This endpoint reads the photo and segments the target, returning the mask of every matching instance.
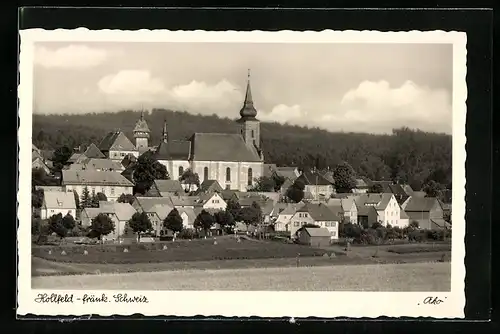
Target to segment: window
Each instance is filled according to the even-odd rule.
[[[94,194],[96,193],[96,188],[94,187],[91,188],[91,193]]]
[[[253,176],[253,172],[252,168],[249,168],[248,171],[248,186],[252,186]]]
[[[228,166],[226,169],[226,182],[230,182],[231,180],[231,170]]]
[[[251,135],[252,139],[255,137],[254,132],[254,130],[251,130]]]
[[[208,180],[209,175],[208,172],[208,167],[204,167],[204,181]]]
[[[179,174],[179,177],[183,175],[184,169],[183,171],[183,166],[179,166],[178,170]]]
[[[114,195],[115,193],[115,188],[113,187],[111,187],[110,191],[111,195]]]
[[[125,153],[122,153],[120,154],[122,158],[123,157],[125,156]]]
[[[294,222],[294,226],[297,227],[298,227],[300,223],[298,222]]]
[[[55,212],[53,211],[55,210],[51,210],[51,213]]]
[[[330,234],[333,236],[336,236],[336,231],[334,231]]]
[[[103,186],[101,189],[101,193],[105,194],[105,189]]]
[[[331,222],[331,227],[336,227],[336,222]]]

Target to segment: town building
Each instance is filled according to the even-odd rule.
[[[317,171],[305,171],[296,179],[303,182],[305,186],[304,193],[309,195],[304,197],[316,200],[329,198],[334,192],[334,188],[331,182],[326,179],[322,174]]]
[[[137,211],[128,203],[122,203],[107,201],[99,201],[99,207],[95,208],[84,208],[81,213],[81,221],[82,227],[87,227],[91,225],[93,219],[100,214],[104,214],[110,218],[114,224],[114,231],[107,235],[103,236],[103,240],[115,240],[123,236],[126,233],[127,223]]]
[[[67,192],[75,191],[79,196],[81,198],[84,189],[86,186],[90,194],[104,193],[109,201],[116,201],[121,194],[133,194],[133,184],[119,173],[108,171],[100,171],[84,170],[80,171],[68,170],[62,170],[62,184]]]
[[[300,228],[309,224],[326,228],[330,233],[331,239],[338,239],[339,218],[337,214],[332,211],[329,207],[322,203],[317,204],[313,203],[305,203],[304,205],[298,208],[290,220],[290,230],[292,238]]]
[[[407,222],[405,219],[401,220],[401,210],[402,210],[393,193],[369,193],[365,194],[362,194],[357,198],[356,203],[357,201],[358,211],[360,206],[372,206],[376,209],[377,213],[377,221],[384,226],[390,225],[393,227],[399,227],[403,228]]]
[[[452,227],[449,223],[444,220],[444,215],[441,202],[436,197],[419,197],[411,196],[402,206],[408,217],[410,225],[413,222],[418,222],[420,228],[425,229],[437,230]]]
[[[54,215],[56,215],[60,213],[64,216],[69,214],[75,218],[76,216],[76,207],[75,198],[74,194],[62,191],[44,191],[44,197],[43,202],[40,213],[41,219],[47,219]]]
[[[318,228],[310,227],[306,227],[301,230],[298,236],[298,240],[300,244],[306,245],[318,248],[326,247],[330,246],[331,238],[330,232],[327,228],[323,228],[317,227]]]

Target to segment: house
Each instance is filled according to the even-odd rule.
[[[329,198],[334,192],[333,184],[329,181],[322,175],[317,171],[308,171],[303,173],[296,179],[302,181],[305,186],[304,192],[312,194],[312,198],[316,199]]]
[[[450,227],[450,224],[444,220],[444,214],[442,206],[439,200],[433,197],[418,197],[412,196],[403,204],[403,208],[409,219],[409,223],[418,222],[420,228],[425,229],[437,230]]]
[[[374,223],[378,222],[378,213],[374,206],[367,206],[361,205],[359,206],[358,207],[358,216],[357,220],[358,224],[364,227],[365,228],[371,227]]]
[[[174,208],[173,206],[160,204],[156,204],[143,211],[148,215],[148,217],[152,225],[153,230],[156,236],[162,235],[163,230],[164,232],[163,223],[168,215]]]
[[[144,197],[136,196],[132,204],[132,205],[137,212],[151,212],[153,206],[157,205],[164,206],[169,206],[173,208],[172,200],[168,197]]]
[[[300,231],[298,238],[299,243],[302,244],[307,245],[318,248],[326,247],[330,246],[331,236],[330,231],[326,228],[319,228],[307,227]]]
[[[194,222],[197,216],[193,208],[179,208],[178,211],[183,221],[183,227],[186,228],[194,228]]]
[[[365,179],[361,178],[357,178],[356,181],[356,186],[352,190],[353,193],[359,193],[357,194],[367,193],[369,186]]]
[[[108,171],[121,172],[125,170],[125,169],[121,163],[116,161],[104,158],[83,158],[70,165],[67,169],[72,170],[78,171],[82,170],[103,171]]]
[[[114,224],[115,230],[102,238],[105,240],[115,240],[123,236],[126,232],[128,222],[136,211],[129,203],[123,203],[104,201],[99,202],[99,207],[95,208],[84,208],[81,213],[81,221],[82,227],[87,227],[92,224],[92,220],[100,214],[104,214],[110,218]]]
[[[222,193],[224,189],[222,188],[217,180],[206,180],[201,183],[199,188],[197,191],[197,193],[208,193],[215,192]]]
[[[84,170],[80,171],[70,170],[62,170],[62,184],[67,192],[75,191],[79,196],[81,198],[84,189],[86,186],[90,194],[99,192],[105,194],[108,200],[115,201],[122,194],[133,194],[133,183],[128,180],[123,176],[120,173],[108,171],[100,171]]]
[[[226,209],[227,205],[227,204],[222,197],[218,192],[211,192],[213,193],[209,193],[201,194],[199,197],[199,201],[194,205],[196,206],[200,206],[204,209],[210,209],[222,211]]]
[[[202,205],[202,201],[199,196],[177,196],[173,195],[175,196],[171,196],[167,197],[171,200],[172,206],[178,209],[181,208],[190,208],[201,207]]]
[[[74,194],[62,191],[48,191],[44,192],[44,196],[43,203],[41,209],[41,219],[47,219],[54,215],[56,215],[60,213],[64,216],[69,213],[72,217],[76,217],[76,209],[75,198]]]
[[[306,203],[298,208],[290,220],[290,231],[293,238],[294,234],[303,226],[307,224],[311,224],[326,228],[330,233],[331,239],[338,239],[339,217],[330,209],[325,204],[321,203],[317,204],[313,203]]]
[[[263,223],[266,224],[270,224],[271,222],[271,215],[273,211],[275,203],[273,200],[267,199],[261,207],[261,210],[263,218]]]
[[[96,145],[92,143],[87,148],[83,153],[79,152],[78,152],[73,153],[66,163],[72,164],[76,163],[80,163],[85,160],[90,159],[103,159],[107,157],[99,150],[99,149]]]
[[[322,173],[323,177],[329,182],[333,185],[335,182],[334,178],[333,177],[333,171],[332,171],[328,169]]]
[[[292,217],[296,213],[297,207],[304,205],[304,203],[298,204],[286,203],[278,203],[281,205],[276,205],[272,215],[276,217],[274,223],[275,231],[284,232],[290,232],[291,230],[290,222]],[[281,204],[285,204],[283,208]]]
[[[45,174],[47,174],[47,175],[51,174],[51,171],[49,167],[40,156],[32,156],[32,169],[40,169],[44,170]]]
[[[398,227],[402,228],[406,226],[402,220],[401,222],[401,208],[395,197],[393,193],[368,193],[366,194],[362,194],[357,198],[358,211],[360,206],[372,206],[376,209],[377,213],[377,221],[384,226],[390,225],[394,227],[398,226]]]
[[[355,201],[355,197],[345,197],[343,198],[331,198],[327,200],[325,204],[330,207],[340,206],[342,209],[342,222],[347,223],[358,224],[358,209]]]
[[[139,156],[139,152],[132,142],[131,142],[123,132],[119,131],[112,131],[107,134],[103,139],[98,146],[99,150],[104,154],[106,158],[119,162],[120,162],[129,154],[137,157]]]
[[[155,197],[159,196],[164,197],[175,195],[183,195],[185,192],[180,181],[178,180],[155,180],[152,185],[149,191],[147,192],[147,196]]]

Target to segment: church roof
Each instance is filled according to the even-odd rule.
[[[196,133],[191,137],[192,151],[192,159],[199,161],[221,161],[244,162],[260,162],[261,159],[256,149],[251,146],[246,144],[242,136],[238,134],[205,133],[204,133]]]
[[[155,159],[160,160],[189,160],[190,157],[191,143],[190,141],[182,140],[174,140],[166,142],[161,142],[154,154]]]
[[[137,122],[133,131],[134,133],[137,132],[144,132],[149,133],[151,132],[148,126],[146,121],[144,120],[144,116],[143,112],[141,112],[141,116],[139,120]]]
[[[250,83],[250,74],[248,74],[248,79],[245,97],[244,103],[242,109],[240,110],[240,114],[241,118],[240,121],[250,120],[255,119],[256,115],[257,115],[257,111],[254,106],[253,101]]]
[[[83,154],[88,158],[105,158],[105,156],[94,143],[91,143]]]
[[[127,138],[123,132],[119,131],[115,131],[107,134],[105,138],[101,142],[99,145],[99,149],[102,151],[118,150],[122,150],[135,151],[136,149],[132,142]]]

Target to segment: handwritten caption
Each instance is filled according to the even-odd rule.
[[[437,297],[428,296],[430,297],[426,297],[422,302],[423,303],[418,303],[418,305],[422,305],[420,304],[427,305],[439,305],[445,301]],[[445,299],[448,297],[444,297]]]
[[[35,299],[35,302],[39,303],[62,304],[71,304],[75,303],[88,304],[116,303],[135,303],[142,304],[149,303],[148,297],[141,295],[130,295],[126,293],[120,293],[109,296],[106,294],[97,295],[91,294],[84,294],[81,296],[76,296],[73,294],[59,294],[53,293],[49,294],[45,293],[39,293]]]

